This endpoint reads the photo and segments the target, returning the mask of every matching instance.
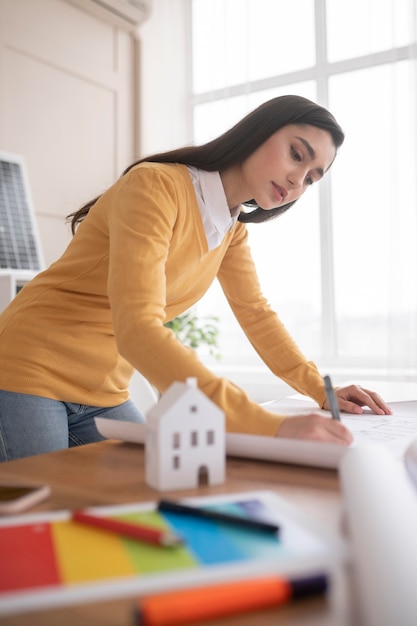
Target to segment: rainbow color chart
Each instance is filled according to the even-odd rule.
[[[308,564],[327,565],[334,555],[323,540],[292,518],[286,502],[269,492],[254,492],[249,494],[193,499],[188,502],[239,515],[278,522],[283,530],[279,537],[232,526],[208,519],[194,518],[173,513],[158,513],[154,503],[93,508],[89,512],[162,528],[171,528],[185,539],[184,546],[168,547],[155,546],[71,521],[69,511],[36,514],[0,519],[0,615],[84,601],[95,601],[162,590],[231,577],[242,573],[242,563],[245,574],[272,571],[284,573]]]

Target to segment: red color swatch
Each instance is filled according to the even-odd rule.
[[[12,591],[60,584],[60,578],[54,554],[54,550],[51,532],[51,527],[48,522],[28,525],[2,528],[0,534],[0,591]],[[1,562],[7,563],[7,567],[1,566]]]

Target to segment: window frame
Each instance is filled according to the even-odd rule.
[[[336,61],[329,61],[327,51],[326,22],[326,0],[314,0],[315,62],[308,68],[235,85],[207,92],[192,93],[192,71],[190,62],[190,81],[189,111],[190,129],[193,125],[193,112],[195,107],[218,99],[224,99],[226,90],[228,98],[246,94],[249,88],[251,93],[313,80],[316,86],[317,101],[324,106],[329,108],[329,83],[331,78],[338,75],[388,64],[394,64],[403,61],[417,58],[417,41],[390,49]],[[338,353],[337,326],[335,290],[332,209],[332,181],[330,173],[320,184],[318,192],[319,196],[319,225],[321,281],[321,344],[320,365],[347,372],[355,365],[349,357],[341,357]],[[370,371],[382,375],[387,378],[399,375],[400,370],[391,374],[377,363],[361,363],[364,374],[368,377]],[[189,49],[192,50],[191,16],[192,10],[192,0],[188,0],[189,6]],[[415,370],[401,368],[401,380],[415,376]],[[217,365],[216,369],[220,371],[229,369]]]

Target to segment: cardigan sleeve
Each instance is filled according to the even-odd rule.
[[[248,243],[247,227],[242,224],[238,226],[235,237],[224,258],[218,277],[223,290],[238,321],[249,340],[259,355],[271,371],[299,392],[314,399],[321,408],[326,398],[322,377],[314,363],[306,359],[262,293],[257,274]]]

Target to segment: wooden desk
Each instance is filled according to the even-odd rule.
[[[99,443],[0,464],[0,479],[49,483],[53,493],[49,500],[35,507],[33,511],[64,509],[111,504],[152,501],[158,498],[158,493],[146,485],[144,475],[144,451],[141,446],[111,441]],[[331,533],[340,532],[342,509],[338,478],[335,471],[229,458],[226,470],[226,482],[219,486],[201,486],[197,489],[170,492],[170,497],[198,496],[266,489],[275,492],[297,507]],[[355,612],[348,577],[344,570],[337,574],[327,599],[317,598],[280,608],[247,614],[204,623],[209,626],[355,626],[359,623]],[[0,626],[133,626],[132,611],[136,599],[124,599],[85,604],[46,611],[0,618]]]

